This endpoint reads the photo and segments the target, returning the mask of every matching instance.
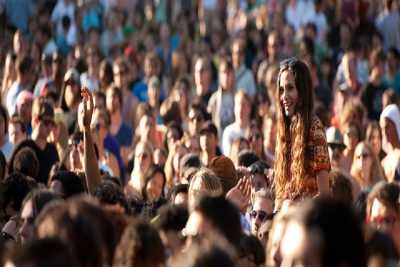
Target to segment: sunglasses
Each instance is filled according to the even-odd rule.
[[[357,159],[361,159],[361,158],[365,159],[370,157],[370,154],[366,153],[361,154],[356,156]]]
[[[272,220],[275,214],[273,213],[268,214],[268,213],[264,211],[260,211],[252,210],[250,213],[250,218],[253,219],[258,219],[262,222],[269,220]]]
[[[296,57],[292,57],[287,59],[286,59],[280,62],[280,68],[287,66],[288,67],[294,67],[299,61]]]

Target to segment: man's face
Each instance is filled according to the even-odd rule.
[[[31,200],[29,200],[24,206],[21,213],[21,226],[19,230],[19,234],[21,239],[21,241],[23,244],[30,240],[32,240],[34,235],[34,224],[33,226],[34,220],[34,214]]]
[[[273,204],[271,200],[259,197],[256,197],[252,210],[250,213],[251,221],[251,228],[252,234],[257,236],[258,231],[260,227],[263,223],[269,219],[272,219],[271,215],[273,214]]]
[[[217,144],[217,138],[214,134],[210,132],[207,132],[200,135],[200,146],[202,151],[215,151]]]
[[[26,138],[26,135],[22,132],[21,125],[18,123],[10,123],[8,131],[10,140],[11,143],[15,145]]]
[[[208,86],[210,82],[211,76],[210,70],[208,68],[204,62],[205,61],[199,60],[198,60],[195,65],[194,75],[196,87],[202,87],[204,90],[208,90]],[[204,93],[206,92],[201,92]]]
[[[54,121],[54,120],[51,116],[43,115],[45,116],[41,116],[38,120],[38,124],[37,125],[39,133],[39,137],[45,139],[48,137],[55,124]]]
[[[371,206],[370,215],[368,219],[369,224],[382,231],[390,235],[395,243],[398,249],[400,249],[400,216],[399,212],[396,212],[393,208],[389,207],[382,202],[377,199],[374,199]]]
[[[344,146],[343,146],[336,144],[328,144],[328,149],[330,160],[331,163],[333,167],[339,167],[340,165],[340,163],[343,157],[343,154]]]
[[[199,132],[201,125],[203,122],[203,118],[202,113],[201,115],[199,111],[192,109],[189,112],[188,120],[189,118],[188,127],[189,133],[190,135],[194,135]]]
[[[220,68],[219,75],[219,81],[220,85],[223,90],[229,90],[233,89],[235,79],[234,75],[233,70],[229,69],[224,66]]]
[[[116,86],[122,89],[126,87],[128,83],[127,76],[128,78],[128,69],[123,66],[117,65],[116,64],[113,68],[114,80]]]
[[[18,110],[18,113],[22,119],[26,122],[30,122],[31,121],[32,111],[32,99],[25,99],[21,104],[17,106]]]
[[[245,121],[249,121],[250,117],[250,102],[249,104],[245,97],[243,97],[237,96],[235,99],[235,107],[234,105],[235,118],[238,120]]]

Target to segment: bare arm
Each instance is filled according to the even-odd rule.
[[[92,194],[94,193],[94,189],[101,183],[101,179],[100,172],[95,152],[94,142],[93,141],[90,126],[92,116],[93,112],[93,101],[92,96],[87,89],[82,89],[82,93],[83,101],[79,108],[79,121],[80,127],[83,132],[84,138],[84,161],[83,163],[87,186],[89,193]]]
[[[328,195],[329,193],[329,181],[328,174],[329,174],[327,170],[322,170],[318,172],[316,176],[318,188],[319,195],[324,196]]]

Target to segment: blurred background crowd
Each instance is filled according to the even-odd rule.
[[[400,0],[0,0],[0,224],[1,228],[0,261],[9,266],[265,266],[394,266],[398,264],[400,249],[400,101]],[[314,96],[314,111],[324,126],[332,170],[329,175],[330,199],[317,199],[280,210],[275,209],[274,175],[276,132],[277,81],[281,60],[294,57],[306,63],[311,73]]]

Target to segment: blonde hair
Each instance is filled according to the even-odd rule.
[[[360,185],[362,187],[366,184],[371,187],[378,182],[384,180],[385,176],[383,170],[383,169],[378,158],[377,157],[373,152],[372,148],[369,143],[368,143],[364,141],[363,142],[359,142],[356,147],[356,151],[358,147],[363,146],[369,151],[369,156],[371,157],[372,163],[371,168],[367,182],[366,180],[365,182],[362,176],[362,169],[360,169],[355,165],[356,157],[356,153],[354,153],[353,162],[350,173],[357,181]]]
[[[188,197],[189,207],[192,208],[202,196],[220,196],[223,194],[223,190],[222,185],[219,179],[212,170],[205,168],[200,168],[193,176],[190,182],[188,193]]]

